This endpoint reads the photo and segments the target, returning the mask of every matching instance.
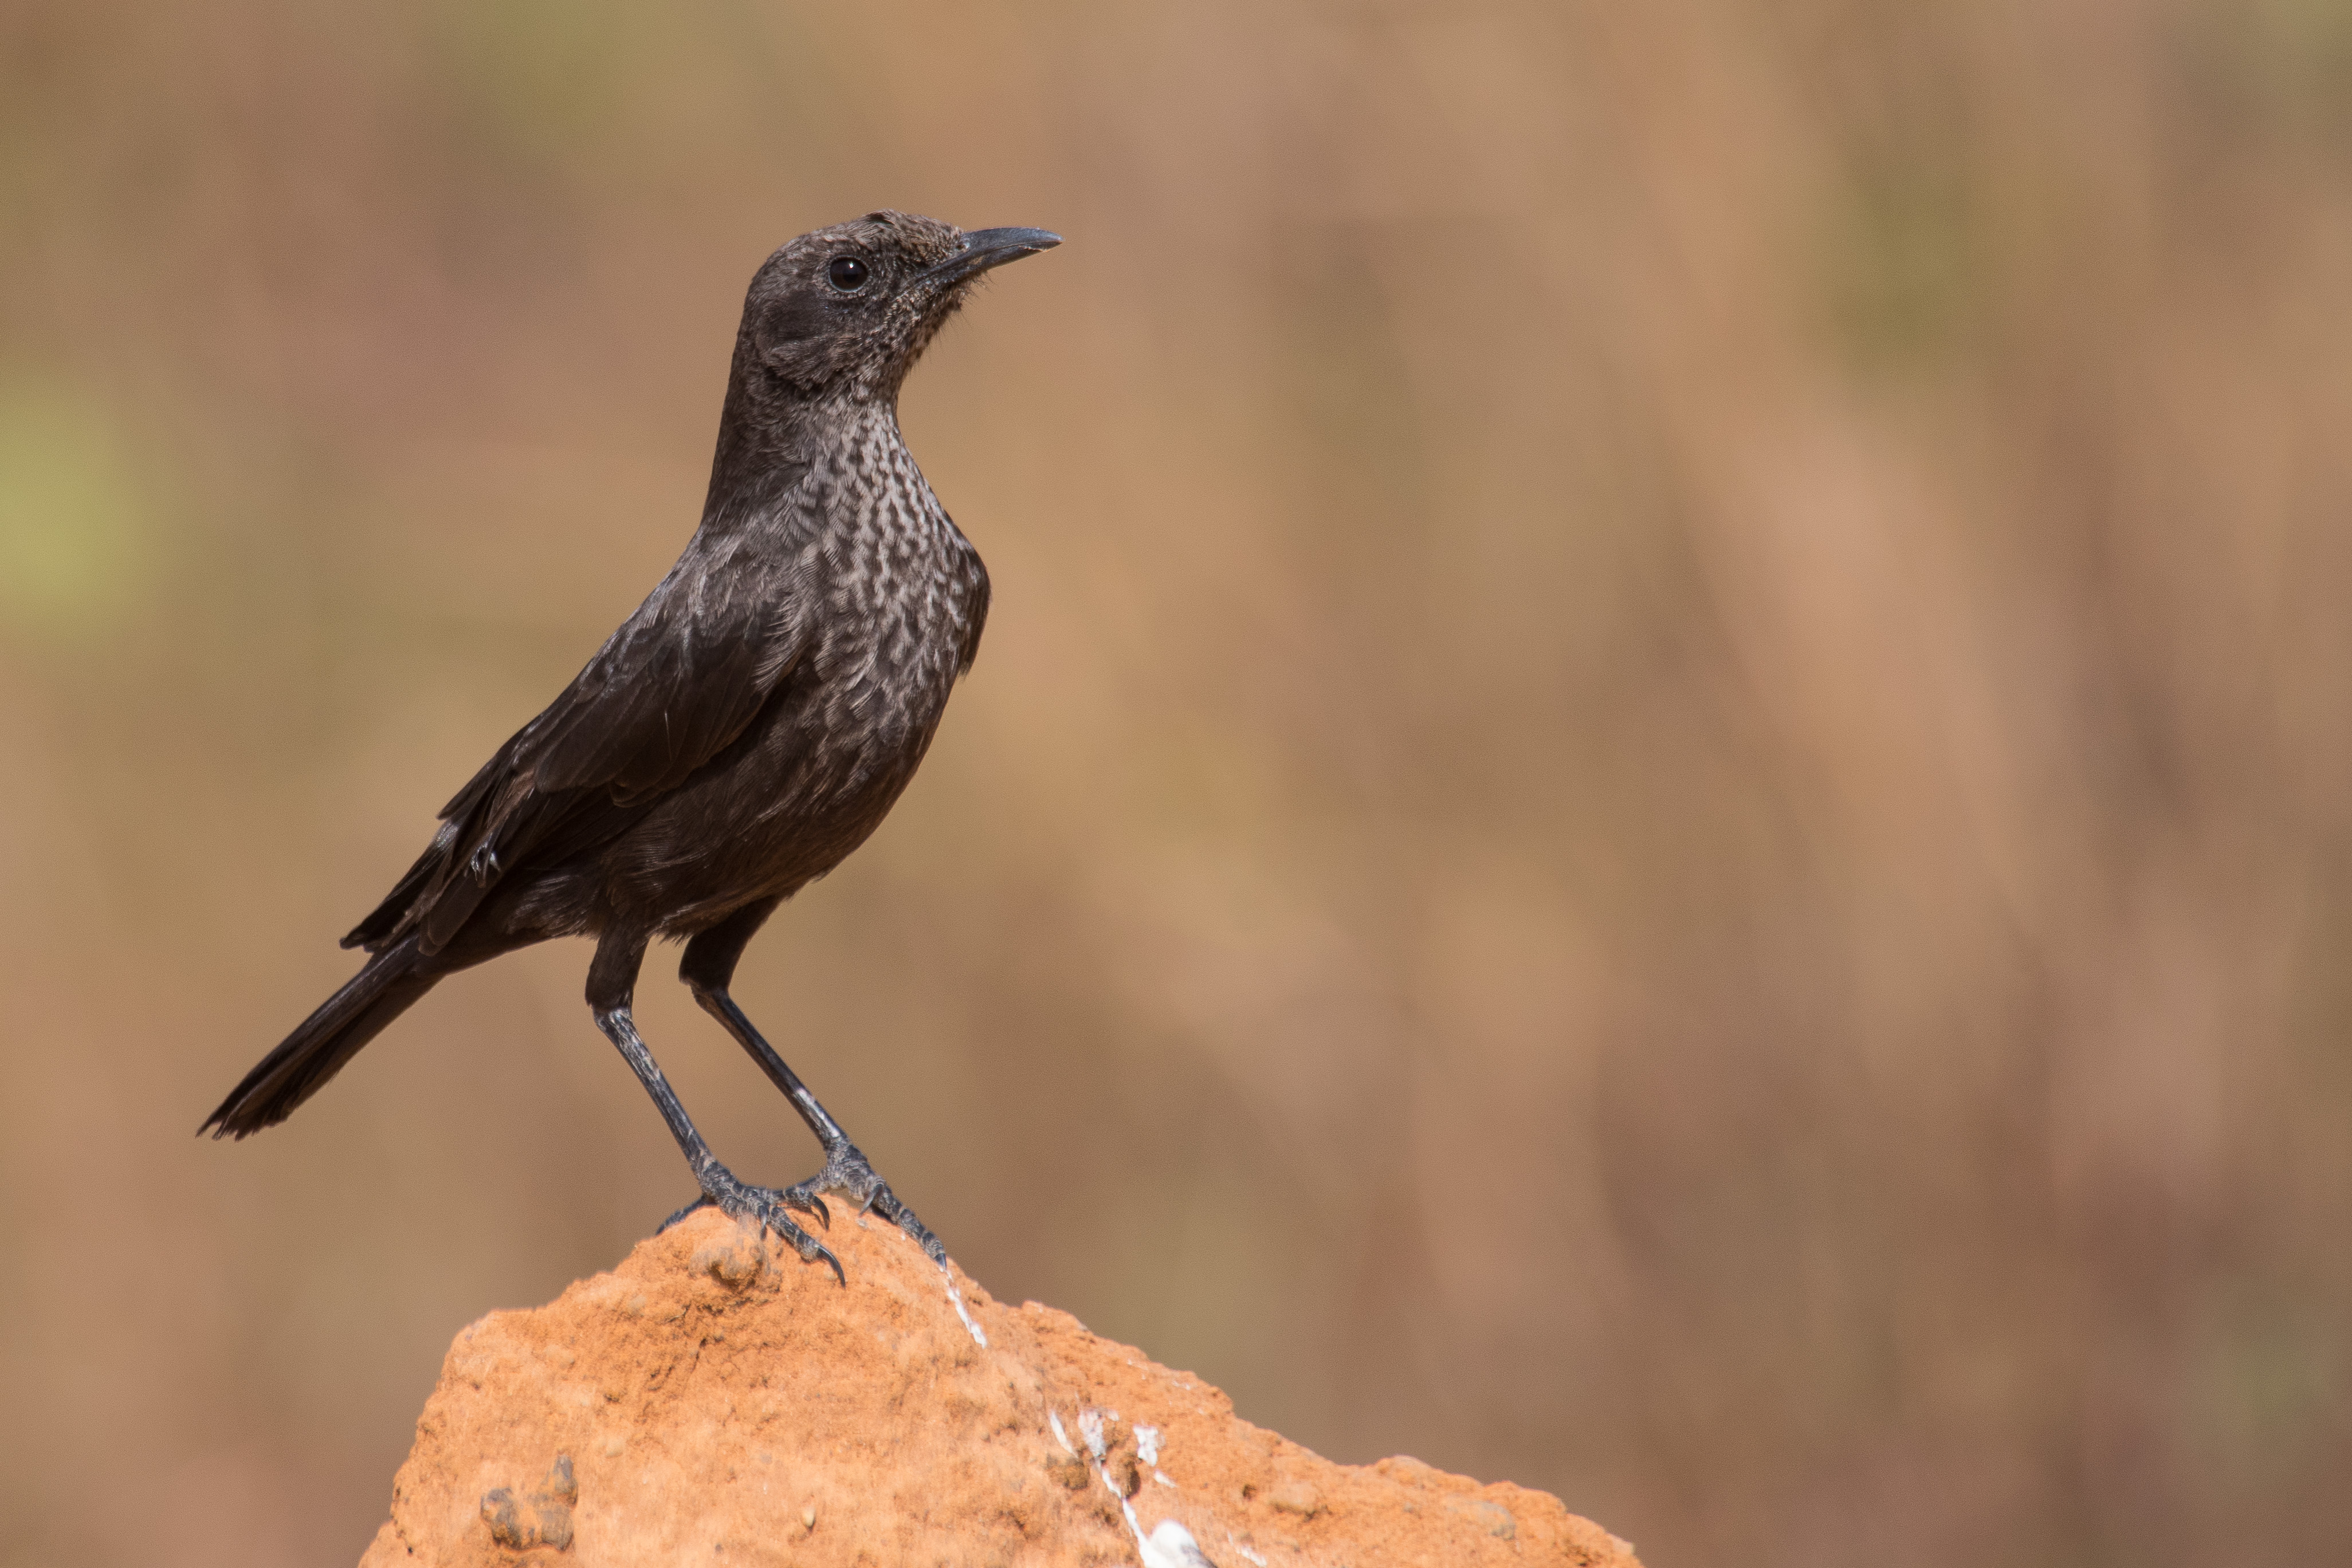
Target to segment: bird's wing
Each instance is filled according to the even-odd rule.
[[[345,945],[373,948],[419,925],[428,952],[442,948],[501,879],[528,865],[553,864],[617,834],[740,737],[792,670],[808,645],[807,592],[782,563],[701,559],[690,552],[553,702],[514,735],[444,808],[435,841],[377,910],[345,938]]]

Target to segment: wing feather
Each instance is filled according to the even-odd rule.
[[[345,938],[345,945],[376,949],[420,925],[427,953],[445,946],[499,882],[520,869],[570,858],[617,835],[740,737],[794,668],[806,647],[805,595],[791,574],[758,570],[760,561],[698,559],[693,549],[549,706],[519,730],[446,805],[434,842],[373,914]]]

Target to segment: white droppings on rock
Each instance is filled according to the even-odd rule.
[[[1171,1519],[1162,1521],[1148,1538],[1141,1538],[1140,1548],[1143,1568],[1215,1568],[1182,1523]]]
[[[1108,1450],[1104,1431],[1105,1411],[1088,1406],[1079,1415],[1079,1427],[1082,1438],[1090,1455],[1099,1464]],[[1116,1419],[1116,1412],[1108,1413],[1111,1419]]]
[[[1146,1465],[1155,1465],[1158,1459],[1161,1435],[1157,1427],[1139,1424],[1134,1428],[1139,1459]]]
[[[977,1345],[983,1349],[987,1348],[988,1341],[984,1332],[968,1312],[950,1270],[942,1265],[941,1269],[948,1297],[957,1314]]]

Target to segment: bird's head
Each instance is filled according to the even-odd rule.
[[[740,348],[802,398],[891,399],[940,325],[958,308],[982,273],[999,265],[1057,246],[1060,236],[1036,228],[998,228],[967,232],[933,219],[883,210],[803,235],[776,251],[755,274],[747,298]]]

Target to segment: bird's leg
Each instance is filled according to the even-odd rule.
[[[823,1260],[844,1284],[846,1278],[835,1256],[788,1216],[786,1207],[800,1207],[789,1194],[755,1186],[740,1180],[719,1162],[694,1125],[635,1026],[631,1011],[635,979],[646,945],[644,936],[616,938],[610,932],[601,942],[590,967],[588,998],[599,1028],[622,1053],[656,1104],[690,1166],[704,1197],[665,1223],[664,1228],[707,1201],[740,1222],[752,1222],[783,1239],[805,1260]]]
[[[830,1218],[820,1194],[837,1193],[856,1201],[860,1212],[872,1210],[900,1228],[937,1262],[946,1264],[945,1248],[874,1169],[867,1159],[759,1032],[724,989],[695,988],[697,1001],[714,1015],[793,1103],[824,1146],[824,1164],[816,1175],[783,1191],[782,1199],[796,1207],[809,1206],[828,1227]]]
[[[816,1175],[782,1192],[782,1201],[814,1214],[829,1228],[829,1214],[821,1194],[836,1193],[855,1200],[860,1212],[874,1211],[903,1230],[942,1267],[948,1262],[944,1246],[889,1186],[792,1069],[757,1030],[728,992],[732,971],[746,942],[775,905],[771,901],[751,906],[689,941],[679,974],[699,1004],[721,1024],[791,1102],[824,1149],[824,1164]]]

